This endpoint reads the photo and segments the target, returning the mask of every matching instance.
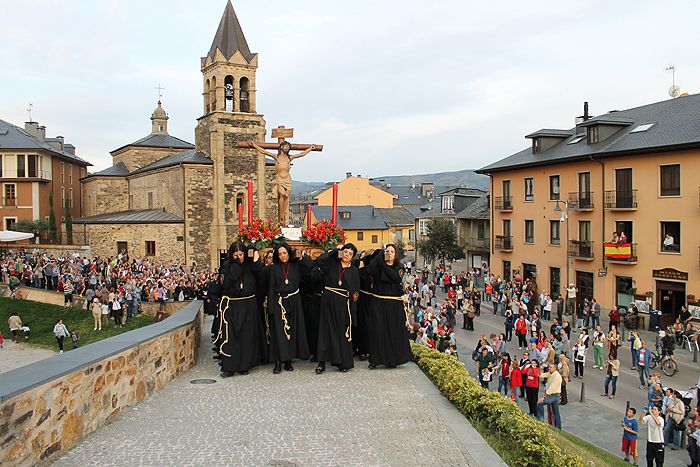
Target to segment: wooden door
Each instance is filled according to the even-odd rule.
[[[631,167],[626,169],[616,169],[615,173],[616,175],[616,194],[615,198],[617,208],[629,208],[633,207],[632,184],[632,171]]]

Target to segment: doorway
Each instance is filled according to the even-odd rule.
[[[618,308],[622,307],[629,309],[634,300],[633,278],[625,276],[615,276],[616,304]]]
[[[627,168],[625,169],[616,169],[615,172],[616,193],[615,200],[615,207],[620,208],[633,208],[632,175],[632,168]]]
[[[509,261],[503,261],[503,277],[505,281],[510,281],[512,276],[511,267],[511,262]]]
[[[128,243],[123,241],[118,241],[117,244],[117,254],[124,254],[122,255],[128,254]]]
[[[531,264],[523,263],[523,280],[532,279],[530,278],[536,279],[537,275],[537,266],[533,264]]]
[[[661,321],[662,328],[673,324],[677,315],[680,313],[681,306],[685,305],[686,287],[685,283],[656,280],[656,308],[662,312]]]
[[[586,298],[590,299],[594,298],[594,277],[592,272],[576,271],[575,275],[576,279],[575,285],[578,291],[576,298],[577,302],[577,309],[582,306],[585,297]]]

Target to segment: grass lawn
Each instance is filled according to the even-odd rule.
[[[584,461],[584,465],[604,466],[619,467],[632,465],[630,463],[624,462],[622,458],[613,455],[607,451],[569,433],[550,428],[550,432],[563,451],[580,456]],[[490,431],[482,424],[476,424],[475,427],[486,440],[491,447],[499,454],[508,465],[518,465],[518,460],[508,440],[503,438],[497,433]],[[638,445],[638,453],[640,448]]]
[[[58,347],[53,332],[54,325],[58,319],[62,319],[69,331],[76,331],[79,337],[79,345],[82,346],[116,335],[154,323],[154,317],[141,315],[128,321],[123,328],[116,328],[112,319],[107,328],[103,326],[102,331],[93,331],[93,317],[89,311],[75,308],[67,308],[33,301],[12,299],[0,296],[0,328],[5,339],[11,339],[11,335],[7,321],[12,312],[17,312],[23,323],[28,323],[31,330],[31,338],[28,344],[57,351]],[[69,351],[72,347],[70,339],[66,338],[64,345],[65,351]],[[24,345],[23,335],[18,333],[20,340]]]

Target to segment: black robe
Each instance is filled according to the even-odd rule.
[[[304,256],[300,262],[301,268],[302,278],[300,287],[302,296],[302,307],[304,311],[304,316],[308,346],[311,355],[317,356],[317,349],[319,330],[321,300],[324,289],[324,281],[323,274],[320,268],[313,262],[309,256]]]
[[[309,355],[304,312],[300,295],[301,267],[297,261],[293,260],[286,264],[276,263],[266,269],[267,295],[267,310],[269,328],[270,350],[270,360],[274,362],[287,361],[294,359],[308,359]]]
[[[371,334],[371,327],[374,323],[373,310],[371,303],[373,299],[370,294],[373,290],[373,279],[368,272],[367,267],[372,259],[383,250],[377,249],[372,255],[368,255],[357,262],[365,265],[359,270],[361,288],[357,306],[356,318],[353,322],[354,327],[353,332],[353,340],[355,352],[360,355],[369,355],[371,351],[370,347],[372,343]]]
[[[369,358],[370,364],[379,364],[389,366],[396,366],[410,361],[412,357],[408,335],[406,310],[403,302],[400,298],[404,295],[402,284],[403,276],[403,267],[399,262],[392,266],[387,265],[382,254],[372,259],[367,267],[369,275],[373,278],[373,299],[371,303],[371,352]],[[395,297],[396,299],[383,299],[378,296],[389,297]]]
[[[266,356],[265,340],[261,318],[261,313],[256,295],[262,271],[262,266],[259,262],[253,263],[247,260],[242,264],[230,260],[222,269],[223,280],[222,295],[219,306],[222,323],[221,327],[222,331],[218,344],[222,370],[228,372],[237,372],[246,371],[264,361]]]
[[[341,368],[349,369],[354,367],[353,358],[352,335],[352,324],[357,300],[359,296],[360,279],[357,267],[351,264],[348,268],[342,268],[337,249],[317,257],[317,264],[323,273],[325,289],[321,301],[321,308],[317,354],[319,362],[328,362]]]

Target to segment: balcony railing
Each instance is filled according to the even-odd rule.
[[[604,249],[604,256],[607,261],[619,263],[636,263],[638,259],[636,249],[637,243],[618,243],[608,242],[603,245]]]
[[[618,210],[637,209],[637,190],[609,190],[605,192],[604,208],[607,209]]]
[[[512,236],[508,236],[497,235],[495,238],[495,249],[503,251],[512,251]]]
[[[14,207],[17,205],[16,202],[16,198],[14,197],[6,197],[4,198],[3,199],[3,206],[8,207]]]
[[[593,241],[569,240],[569,256],[576,258],[585,259],[594,259],[593,245]]]
[[[568,206],[570,209],[579,210],[591,210],[594,208],[593,201],[593,192],[569,192]]]
[[[504,196],[502,197],[495,197],[494,202],[496,210],[501,211],[512,211],[513,209],[512,200],[512,196]]]
[[[29,170],[21,171],[4,169],[0,174],[0,178],[8,179],[22,179],[27,178],[32,179],[49,180],[51,179],[51,175],[50,171],[40,170]]]

